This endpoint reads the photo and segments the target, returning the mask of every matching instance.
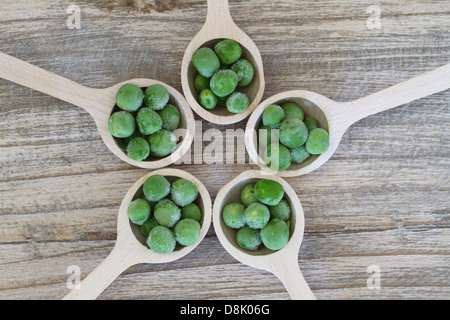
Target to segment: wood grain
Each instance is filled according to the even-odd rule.
[[[449,187],[450,149],[448,125],[450,119],[449,90],[364,119],[349,128],[332,158],[318,170],[302,177],[286,178],[300,198],[305,216],[305,234],[299,254],[300,269],[317,299],[450,299],[450,252]],[[62,299],[69,291],[66,286],[68,265],[79,265],[84,279],[110,252],[115,244],[118,207],[130,186],[148,171],[130,166],[108,151],[88,113],[72,105],[0,79],[0,299]],[[450,20],[449,1],[416,0],[406,1],[368,1],[230,0],[230,10],[235,23],[254,40],[263,57],[266,85],[264,99],[282,91],[300,89],[317,92],[336,101],[352,101],[450,62]],[[6,53],[89,87],[105,88],[131,78],[150,78],[165,82],[181,92],[180,70],[185,48],[203,25],[206,15],[206,0],[155,1],[147,0],[50,1],[4,0],[0,5],[0,50]],[[140,264],[126,271],[101,295],[100,299],[290,299],[281,282],[272,274],[240,264],[223,249],[211,227],[203,242],[190,254],[171,264]],[[243,171],[257,167],[249,164],[206,164],[171,166],[188,171],[202,181],[214,199],[221,187]],[[378,3],[381,10],[381,30],[368,30],[366,7]],[[66,9],[73,3],[81,8],[81,30],[68,30]],[[381,267],[381,289],[371,291],[367,286],[367,268],[373,265]],[[203,130],[245,129],[245,121],[225,127],[203,122]],[[203,149],[211,143],[205,140]]]

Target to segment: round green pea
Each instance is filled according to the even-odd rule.
[[[254,75],[254,67],[248,60],[242,59],[236,62],[231,68],[238,76],[239,82],[238,81],[238,86],[243,87],[249,85],[253,79]]]
[[[151,154],[156,157],[165,157],[171,154],[177,144],[177,139],[175,135],[171,132],[162,128],[161,130],[149,136],[149,142],[150,146]]]
[[[238,76],[234,71],[230,70],[221,70],[216,73],[212,76],[210,83],[210,87],[212,91],[216,96],[220,97],[224,97],[229,95],[234,92],[238,84]]]
[[[199,97],[199,102],[202,107],[208,110],[213,110],[216,106],[218,101],[218,97],[215,95],[211,89],[205,89],[200,92]]]
[[[304,122],[309,131],[310,131],[316,128],[319,128],[319,124],[317,120],[313,118],[307,117],[304,120]]]
[[[290,167],[292,161],[291,157],[291,153],[288,148],[281,144],[277,144],[273,143],[274,144],[269,145],[266,150],[264,159],[266,164],[271,170],[278,171],[283,171]],[[278,148],[278,154],[276,152]]]
[[[269,209],[271,217],[271,219],[276,219],[280,220],[285,221],[289,220],[291,212],[291,209],[289,204],[286,199],[282,199],[278,204],[274,206],[270,206]]]
[[[170,96],[168,91],[164,86],[157,84],[156,84],[149,87],[145,90],[145,94],[144,101],[145,105],[152,109],[153,110],[159,110],[163,109],[165,105],[169,102]]]
[[[171,187],[170,182],[164,177],[160,175],[153,175],[146,180],[143,185],[143,192],[147,200],[151,202],[155,202],[159,201],[169,195]]]
[[[275,206],[280,202],[284,195],[284,190],[281,184],[275,181],[271,180],[261,180],[256,183],[255,188],[255,195],[259,202],[269,206]]]
[[[129,141],[127,146],[126,148],[127,156],[132,159],[138,161],[142,161],[146,159],[149,155],[150,153],[150,146],[147,141],[147,140],[141,137],[134,137]]]
[[[261,230],[260,234],[262,242],[268,249],[276,251],[281,249],[288,243],[289,239],[289,229],[286,222],[281,220],[276,220],[276,219],[271,221]]]
[[[182,208],[181,214],[183,219],[192,219],[197,221],[201,221],[202,215],[201,208],[200,210],[199,206],[194,203],[192,203]]]
[[[117,138],[126,138],[132,136],[135,131],[136,126],[134,117],[130,113],[126,111],[120,111],[112,114],[108,122],[108,128],[111,135]]]
[[[310,156],[310,155],[306,149],[306,146],[304,145],[301,146],[293,149],[291,149],[291,158],[292,162],[297,163],[302,163],[307,160]]]
[[[244,249],[247,250],[251,251],[255,251],[258,249],[262,242],[260,236],[260,231],[257,229],[253,229],[248,226],[246,226],[237,231],[236,240],[239,246]]]
[[[143,235],[147,237],[152,229],[157,226],[159,225],[155,218],[153,217],[151,217],[140,226],[140,230]]]
[[[209,78],[220,69],[220,60],[212,49],[205,47],[199,49],[193,54],[192,59],[192,63],[194,67],[199,73],[201,75],[207,78]]]
[[[245,221],[247,225],[251,228],[256,229],[260,229],[262,228],[269,222],[270,218],[270,212],[267,206],[264,205],[260,203],[256,202],[248,206],[245,211],[244,214]]]
[[[192,245],[196,243],[200,236],[201,225],[198,221],[191,219],[183,219],[176,224],[174,228],[175,237],[177,242],[182,245],[187,246]]]
[[[306,150],[311,154],[322,154],[329,150],[329,145],[330,145],[328,132],[326,130],[319,128],[318,128],[311,130],[311,131],[308,138],[306,142]]]
[[[252,184],[247,184],[243,189],[241,193],[241,199],[242,203],[246,206],[248,206],[258,201],[256,197],[254,192],[255,184],[251,183]]]
[[[280,142],[287,147],[292,148],[296,148],[304,144],[308,138],[308,130],[305,124],[300,120],[296,118],[288,118],[281,123],[280,130]]]
[[[285,114],[283,109],[278,105],[271,105],[267,107],[263,113],[263,124],[272,129],[279,128],[282,122],[285,118]]]
[[[141,107],[144,99],[144,93],[140,87],[136,85],[132,84],[124,84],[118,91],[116,95],[116,103],[120,109],[127,111],[133,112],[137,110]]]
[[[172,183],[171,197],[174,202],[180,207],[184,207],[190,204],[196,200],[198,196],[198,189],[194,183],[185,179],[179,179]]]
[[[197,92],[199,92],[199,93],[205,89],[208,89],[209,87],[209,79],[199,74],[199,75],[196,76],[194,80],[194,86]]]
[[[169,229],[163,226],[155,226],[149,233],[147,240],[147,244],[151,250],[157,253],[168,253],[173,252],[176,246],[176,241],[174,233]]]
[[[292,102],[288,102],[281,105],[281,106],[283,109],[284,110],[286,119],[291,118],[296,118],[303,122],[304,118],[304,112],[301,107],[297,104]]]
[[[238,229],[244,227],[246,222],[245,223],[244,213],[246,208],[243,204],[239,203],[232,203],[225,206],[222,212],[222,218],[225,224],[229,227],[234,229]]]
[[[162,128],[163,122],[162,118],[157,112],[153,110],[148,107],[142,107],[138,112],[136,116],[136,122],[139,130],[142,135],[150,135],[158,131]]]
[[[162,199],[155,205],[154,212],[154,216],[159,224],[166,227],[171,228],[180,220],[181,216],[181,209],[172,201],[168,199]]]
[[[235,62],[240,58],[242,54],[242,50],[240,46],[236,41],[230,39],[226,39],[217,43],[214,48],[217,55],[220,61],[223,65],[229,65]]]
[[[248,109],[249,105],[249,100],[246,94],[239,92],[235,92],[230,95],[226,102],[226,106],[227,108],[231,113],[238,114],[245,112]]]
[[[173,131],[177,129],[179,126],[180,121],[181,117],[179,109],[173,105],[169,104],[167,104],[162,110],[158,111],[158,113],[162,120],[162,128],[163,128],[169,131]]]
[[[128,211],[128,216],[131,221],[132,222],[137,225],[143,225],[143,223],[149,219],[151,212],[151,207],[149,203],[149,202],[144,199],[137,199],[133,201],[129,204]]]

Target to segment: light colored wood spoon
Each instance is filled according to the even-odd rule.
[[[268,174],[264,172],[256,170],[251,170],[242,173],[222,188],[219,192],[214,202],[213,211],[213,219],[214,229],[218,238],[222,245],[234,258],[243,263],[258,269],[266,270],[276,275],[284,285],[292,299],[301,300],[315,300],[315,297],[304,278],[300,270],[298,263],[298,252],[303,239],[304,227],[304,215],[301,204],[295,192],[289,184],[278,176]],[[224,207],[231,203],[241,203],[240,195],[243,188],[250,183],[254,183],[263,179],[274,180],[283,186],[285,193],[285,198],[289,203],[291,207],[291,221],[290,225],[291,237],[289,241],[285,247],[278,251],[272,251],[262,246],[255,252],[245,250],[239,247],[236,241],[236,236],[237,230],[232,229],[225,225],[222,218],[222,212]]]
[[[250,159],[264,170],[285,177],[292,177],[306,174],[322,166],[335,152],[346,130],[354,123],[366,117],[413,101],[445,90],[450,89],[450,63],[439,68],[370,95],[351,102],[336,102],[314,92],[299,90],[285,92],[272,96],[260,104],[250,117],[246,126],[245,139],[246,146]],[[275,104],[279,105],[289,101],[297,103],[303,99],[311,101],[304,111],[306,116],[317,119],[321,127],[329,132],[330,140],[330,146],[327,152],[321,155],[314,155],[302,164],[292,164],[286,171],[275,172],[267,167],[264,161],[260,156],[264,150],[259,151],[257,141],[257,131],[262,121],[262,114],[269,105]]]
[[[100,134],[104,142],[111,151],[122,160],[134,166],[150,169],[158,169],[169,165],[180,159],[189,149],[192,143],[195,131],[195,121],[192,111],[184,97],[175,89],[159,81],[148,79],[134,79],[120,83],[105,89],[99,89],[89,88],[35,66],[6,54],[0,52],[0,77],[7,80],[49,95],[70,103],[80,107],[89,113],[94,119]],[[171,155],[167,157],[150,161],[136,161],[128,157],[117,143],[115,139],[110,133],[108,129],[108,122],[115,104],[115,99],[118,89],[126,83],[132,83],[144,88],[156,84],[163,85],[169,91],[171,103],[178,107],[181,116],[180,125],[181,141]]]
[[[117,237],[117,241],[115,246],[109,256],[80,283],[80,288],[72,290],[64,299],[79,300],[93,300],[125,270],[131,266],[141,263],[167,263],[179,259],[194,250],[204,238],[211,225],[211,213],[212,207],[210,195],[202,182],[192,175],[182,170],[168,168],[154,171],[144,176],[135,183],[129,190],[125,196],[120,207],[118,216]],[[180,178],[188,180],[195,184],[198,188],[199,196],[195,203],[199,206],[203,214],[201,224],[200,236],[196,243],[192,245],[175,249],[172,253],[164,254],[155,253],[148,248],[145,243],[146,239],[141,233],[138,227],[130,222],[128,216],[128,208],[131,201],[142,196],[142,186],[147,179],[154,175],[161,175],[167,178],[171,183]]]
[[[259,104],[263,96],[265,85],[263,66],[261,55],[257,47],[248,35],[241,30],[234,22],[229,11],[228,0],[208,0],[208,7],[206,21],[204,25],[197,35],[192,39],[185,52],[182,63],[181,76],[181,81],[184,94],[189,104],[200,117],[212,123],[224,125],[238,122],[248,117]],[[199,47],[209,47],[213,49],[216,43],[224,39],[230,39],[234,40],[240,44],[242,48],[242,58],[246,59],[253,64],[255,71],[254,78],[248,86],[238,89],[248,96],[250,103],[249,107],[244,113],[238,114],[232,114],[226,108],[218,106],[212,110],[205,110],[198,102],[198,93],[195,89],[194,84],[194,80],[197,73],[191,62],[192,56]]]

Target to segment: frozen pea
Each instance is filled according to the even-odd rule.
[[[169,229],[163,226],[155,226],[149,233],[147,240],[147,244],[151,250],[157,253],[168,253],[173,252],[176,246],[176,241],[174,233]]]
[[[307,160],[310,156],[310,155],[306,149],[306,146],[304,145],[301,146],[293,149],[291,149],[291,158],[292,162],[297,163],[302,163]]]
[[[150,216],[151,212],[151,207],[148,201],[144,199],[137,199],[133,201],[129,204],[128,211],[128,216],[131,221],[132,222],[137,225],[141,225],[146,221],[147,221]]]
[[[145,105],[152,109],[153,110],[159,110],[163,109],[165,105],[169,102],[170,96],[168,91],[164,86],[157,84],[156,84],[149,87],[145,90],[145,94],[144,101]]]
[[[141,107],[144,99],[144,93],[140,87],[136,85],[132,84],[124,84],[118,91],[116,95],[116,103],[120,109],[127,111],[133,112],[137,110]]]
[[[171,132],[162,128],[161,130],[149,136],[148,140],[150,145],[151,155],[158,157],[165,157],[171,154],[177,144],[177,140],[175,135]]]
[[[260,232],[261,239],[265,247],[269,249],[274,251],[282,249],[289,241],[289,229],[285,221],[279,220],[274,219],[269,222]]]
[[[304,119],[304,113],[302,109],[298,104],[292,102],[288,102],[281,105],[285,113],[286,119],[291,118],[296,118],[303,122]]]
[[[177,129],[179,126],[180,120],[181,118],[179,109],[175,106],[170,104],[167,104],[162,110],[158,111],[158,113],[162,120],[162,128],[163,128],[169,131],[173,131]]]
[[[212,91],[216,96],[220,97],[224,97],[229,95],[234,92],[237,86],[238,82],[238,77],[234,71],[230,70],[221,70],[216,73],[212,76],[210,83],[210,87]]]
[[[126,138],[132,136],[135,131],[135,126],[136,126],[134,117],[129,112],[125,111],[120,111],[112,114],[108,122],[108,128],[111,135],[117,138]]]
[[[143,185],[143,192],[147,200],[151,202],[155,202],[159,201],[169,195],[171,187],[170,182],[164,177],[160,175],[153,175],[146,180]]]
[[[280,220],[285,221],[289,220],[291,212],[291,209],[289,204],[286,199],[282,199],[277,205],[273,206],[269,206],[269,210],[271,215],[271,219],[276,219]]]
[[[187,219],[192,219],[197,221],[201,221],[202,218],[202,214],[201,210],[197,204],[193,203],[190,204],[182,208],[182,212],[180,213],[182,214],[182,218]]]
[[[147,237],[152,229],[157,226],[159,225],[155,218],[153,217],[151,217],[140,226],[140,230],[143,235]]]
[[[168,199],[162,199],[155,205],[154,212],[154,216],[159,224],[166,227],[171,228],[180,220],[181,216],[181,209],[172,201]]]
[[[268,222],[270,219],[270,212],[267,206],[264,205],[258,202],[257,202],[248,206],[245,211],[244,214],[245,221],[247,225],[251,228],[256,229],[260,229],[264,227]]]
[[[245,222],[244,213],[246,208],[243,204],[239,203],[232,203],[225,206],[222,213],[222,218],[225,224],[229,227],[234,229],[238,229],[243,227],[245,226]]]
[[[263,124],[272,129],[279,128],[282,122],[285,118],[285,114],[283,109],[278,105],[271,105],[267,107],[263,113]]]
[[[261,180],[256,183],[255,188],[255,195],[259,202],[269,206],[275,206],[280,202],[284,195],[284,190],[281,184],[275,181],[271,180]]]
[[[249,85],[253,79],[254,75],[254,68],[252,64],[247,60],[243,59],[239,59],[231,68],[238,76],[238,86],[243,87]]]
[[[198,221],[191,219],[183,219],[176,224],[174,228],[175,238],[176,236],[176,241],[180,244],[184,246],[188,246],[192,245],[196,243],[200,236],[201,225]]]
[[[304,144],[308,138],[308,130],[305,125],[302,121],[296,118],[288,118],[281,123],[280,130],[280,142],[284,145],[289,148],[296,148]]]
[[[230,39],[226,39],[217,43],[214,48],[217,55],[220,61],[223,65],[229,65],[235,62],[240,58],[242,54],[242,50],[240,46],[236,41]]]
[[[235,92],[230,95],[226,102],[226,106],[227,108],[231,113],[238,114],[245,112],[248,109],[249,105],[249,100],[246,94],[239,92]]]
[[[244,205],[247,206],[258,201],[256,197],[254,192],[255,184],[251,183],[252,184],[247,184],[243,189],[241,193],[241,200]]]
[[[260,231],[257,229],[253,229],[248,226],[246,226],[237,231],[236,240],[239,246],[244,249],[247,250],[252,251],[256,251],[259,247],[261,244]]]
[[[172,183],[171,197],[174,202],[180,207],[184,207],[190,204],[196,200],[198,196],[198,189],[194,183],[185,179],[179,179]]]
[[[288,148],[281,144],[273,143],[267,147],[265,153],[265,157],[264,159],[266,164],[271,170],[278,171],[283,171],[290,167],[292,161],[291,157],[291,153]]]
[[[319,128],[319,124],[317,120],[313,118],[307,117],[304,120],[304,122],[308,130],[309,131],[310,131],[316,128]]]
[[[127,156],[132,159],[138,161],[142,161],[146,159],[149,155],[150,153],[150,147],[146,139],[145,139],[141,137],[133,137],[128,143],[126,148]]]
[[[199,73],[201,75],[207,78],[209,78],[220,69],[220,63],[219,59],[213,50],[209,48],[205,47],[199,49],[193,54],[192,59],[192,63],[194,67]]]
[[[329,150],[329,145],[330,145],[328,132],[326,130],[319,128],[318,128],[311,130],[311,131],[308,138],[306,142],[306,150],[311,154],[322,154]]]
[[[158,131],[162,128],[163,122],[162,118],[157,112],[153,110],[148,107],[142,107],[138,112],[136,116],[136,120],[137,124],[139,130],[142,135],[150,135]]]
[[[196,76],[194,80],[194,86],[197,92],[199,92],[199,93],[205,89],[208,89],[209,87],[209,79],[199,74],[199,75]]]
[[[211,110],[215,108],[217,104],[218,100],[218,98],[213,92],[211,89],[203,89],[199,95],[199,102],[202,107],[208,110]]]

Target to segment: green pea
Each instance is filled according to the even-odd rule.
[[[118,91],[116,95],[116,103],[120,109],[127,111],[133,112],[137,110],[141,107],[144,98],[144,94],[142,90],[139,86],[132,84],[124,84]]]
[[[209,87],[209,79],[199,74],[199,75],[196,76],[194,80],[194,86],[197,91],[199,93],[205,89],[208,89]]]
[[[237,231],[236,240],[239,246],[244,249],[247,250],[252,251],[256,251],[259,247],[261,244],[260,231],[257,229],[253,229],[248,226],[246,226]]]
[[[198,196],[198,189],[194,183],[185,179],[179,179],[172,183],[171,197],[174,202],[180,207],[184,207],[190,204],[196,200]]]
[[[319,128],[318,128],[311,130],[311,131],[308,138],[306,142],[306,150],[311,154],[322,154],[329,150],[329,145],[330,145],[328,132],[323,129]]]
[[[165,105],[169,102],[170,96],[168,91],[164,86],[157,84],[156,84],[149,87],[145,90],[145,94],[144,101],[145,105],[152,109],[153,110],[159,110],[163,109]]]
[[[132,159],[138,161],[142,161],[146,159],[149,155],[150,153],[150,146],[147,141],[147,140],[141,137],[136,137],[132,139],[131,139],[128,144],[126,148],[127,156]]]
[[[248,60],[242,59],[236,62],[231,68],[238,76],[238,86],[243,87],[249,85],[253,79],[254,75],[254,67]]]
[[[209,78],[220,69],[220,63],[219,59],[213,50],[209,48],[205,47],[199,49],[193,54],[192,59],[192,63],[194,67],[199,73],[201,75],[207,78]]]
[[[271,215],[271,219],[276,219],[280,220],[285,221],[289,220],[291,212],[291,209],[289,204],[286,199],[282,199],[278,204],[274,206],[270,206],[269,209]]]
[[[300,120],[296,118],[288,118],[281,123],[280,130],[280,142],[287,147],[292,148],[296,148],[304,144],[308,138],[308,130],[305,124]]]
[[[264,205],[260,203],[256,202],[248,206],[245,211],[244,214],[245,221],[247,225],[251,228],[256,229],[260,229],[262,228],[269,222],[270,218],[270,212],[267,206]]]
[[[176,241],[174,233],[169,229],[163,226],[156,226],[151,230],[147,239],[147,244],[151,250],[157,253],[169,253],[173,252],[176,246]]]
[[[108,128],[111,135],[117,138],[126,138],[132,136],[135,131],[135,126],[136,126],[134,117],[130,113],[126,111],[120,111],[112,114],[108,122]]]
[[[151,207],[148,201],[147,201],[143,199],[137,199],[133,201],[129,204],[128,211],[128,216],[129,218],[134,224],[141,225],[146,221],[149,219],[151,212]]]
[[[303,121],[305,116],[304,117],[304,112],[301,107],[297,104],[292,102],[288,102],[281,105],[285,113],[286,119],[291,118],[296,118],[300,120],[301,121]]]
[[[289,241],[289,229],[285,221],[277,220],[271,220],[260,232],[261,239],[265,247],[269,249],[274,251],[282,249]]]
[[[282,122],[285,118],[285,114],[283,109],[278,105],[271,105],[267,107],[263,113],[263,124],[272,129],[279,128]]]
[[[244,227],[245,225],[245,220],[244,215],[245,209],[246,209],[244,205],[240,203],[231,203],[224,207],[222,214],[222,217],[225,224],[229,227],[234,229],[238,229]]]
[[[182,245],[187,246],[192,245],[196,243],[200,236],[201,225],[198,221],[191,219],[183,219],[176,224],[174,228],[175,237],[177,242]]]
[[[167,104],[162,110],[158,111],[158,113],[162,120],[162,128],[163,128],[169,131],[173,131],[177,129],[179,126],[180,121],[181,117],[179,109],[173,105],[169,104]]]
[[[249,100],[247,96],[243,93],[239,92],[233,92],[227,100],[226,105],[227,108],[231,113],[238,114],[245,112],[248,109],[249,105]]]
[[[240,58],[242,54],[242,50],[240,46],[236,41],[230,39],[226,39],[219,42],[215,45],[215,51],[220,61],[223,65],[229,65],[235,62]]]
[[[283,171],[290,167],[292,161],[290,152],[288,148],[281,144],[275,144],[275,143],[268,146],[266,150],[264,159],[266,164],[271,170],[278,171]],[[278,148],[278,154],[275,152]]]
[[[140,230],[143,235],[147,237],[152,229],[157,226],[159,225],[155,218],[153,217],[151,217],[140,226]]]
[[[203,90],[202,90],[199,96],[199,102],[202,107],[208,110],[211,110],[215,108],[217,104],[218,100],[218,98],[213,92],[211,89],[205,89]]]
[[[175,135],[171,132],[164,129],[161,130],[149,136],[149,139],[151,154],[156,157],[165,157],[171,154],[177,144],[177,139]]]
[[[319,128],[319,124],[317,120],[313,118],[307,117],[304,120],[304,122],[309,131],[310,131],[316,128]]]
[[[256,183],[255,188],[255,195],[259,202],[269,206],[275,206],[280,202],[284,195],[284,190],[281,184],[275,181],[271,180],[261,180]]]
[[[153,110],[148,107],[142,107],[138,112],[136,116],[136,120],[137,124],[139,130],[142,135],[150,135],[158,131],[162,128],[163,122],[162,118],[157,112]]]
[[[174,227],[176,223],[180,220],[181,216],[181,209],[172,201],[168,199],[162,199],[155,205],[154,212],[154,216],[158,223],[163,226],[170,228]]]
[[[147,200],[151,202],[155,202],[159,201],[169,195],[171,187],[170,182],[164,177],[160,175],[153,175],[146,180],[143,185],[143,192]]]
[[[200,208],[199,207],[199,206],[194,203],[192,203],[182,208],[181,215],[182,213],[182,218],[187,219],[192,219],[197,221],[201,221],[202,217],[202,213]]]
[[[256,197],[254,192],[255,184],[251,183],[252,184],[247,184],[243,189],[241,193],[241,200],[244,205],[247,206],[258,201]]]
[[[229,95],[234,92],[238,84],[238,76],[234,71],[230,70],[221,70],[214,74],[210,82],[210,87],[212,91],[216,96],[220,97],[224,97]]]
[[[306,147],[307,146],[303,145],[302,146],[295,148],[291,150],[291,158],[292,162],[297,163],[302,163],[307,160],[310,156],[310,155],[306,149]]]

